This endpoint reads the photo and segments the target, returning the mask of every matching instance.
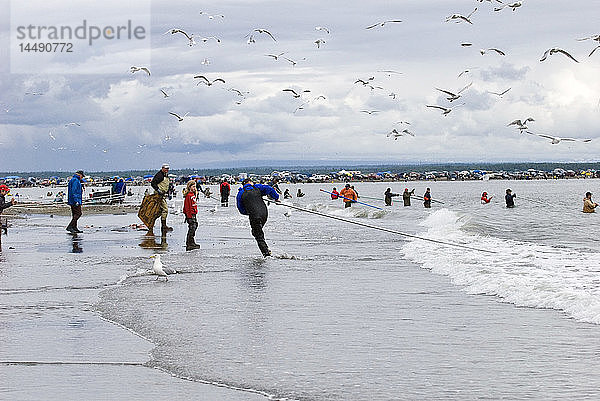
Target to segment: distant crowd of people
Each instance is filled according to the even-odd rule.
[[[268,210],[263,197],[265,196],[278,204],[281,192],[276,179],[266,184],[254,183],[249,177],[242,181],[236,197],[236,205],[239,212],[248,216],[252,234],[263,256],[270,256],[271,252],[265,240],[263,228],[268,218]],[[165,163],[152,179],[150,185],[154,191],[153,195],[147,192],[138,214],[148,228],[148,235],[152,235],[155,221],[159,216],[161,220],[161,236],[174,229],[167,225],[168,211],[167,199],[175,195],[174,185],[168,173],[171,166]],[[186,239],[186,250],[194,250],[200,247],[195,241],[195,234],[198,227],[197,212],[198,214],[197,202],[199,194],[203,193],[205,197],[212,197],[209,187],[202,191],[200,183],[195,180],[189,180],[183,192],[185,198],[183,210],[188,228]],[[78,228],[78,220],[82,215],[84,171],[78,170],[68,182],[67,203],[71,209],[71,220],[65,229],[74,234],[83,232]],[[360,203],[357,189],[348,183],[338,192],[336,187],[329,193],[332,200],[342,199],[345,208],[349,208],[355,203]],[[220,203],[222,207],[228,207],[231,188],[227,178],[219,185]],[[5,197],[11,190],[5,185],[0,185],[0,215],[3,210],[18,203],[14,198],[7,202]],[[116,178],[111,191],[112,195],[116,195],[121,203],[127,191],[124,180]],[[583,213],[593,213],[598,206],[592,199],[592,192],[587,192],[583,200]],[[405,188],[402,197],[404,206],[411,206],[411,199],[417,198],[414,189]],[[393,193],[390,187],[383,193],[383,199],[386,206],[392,206],[393,197],[399,197],[400,193]],[[507,208],[514,208],[516,196],[510,189],[506,189],[505,202]],[[427,188],[422,198],[424,208],[431,208],[432,199],[431,190]],[[483,191],[480,199],[482,204],[489,204],[494,196]],[[283,199],[293,198],[288,188],[283,193]],[[300,198],[306,195],[299,188],[295,196]]]

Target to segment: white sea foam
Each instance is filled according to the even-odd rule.
[[[497,252],[493,254],[444,246],[416,239],[409,242],[401,249],[406,257],[437,273],[450,277],[455,284],[463,287],[468,293],[477,294],[495,295],[510,303],[520,306],[557,309],[563,311],[569,316],[579,321],[600,324],[600,253],[585,252],[567,248],[559,248],[528,242],[522,242],[491,237],[474,235],[462,229],[468,220],[460,217],[457,213],[443,209],[430,214],[421,224],[428,229],[419,235],[429,238],[466,245]]]

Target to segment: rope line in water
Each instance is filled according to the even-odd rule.
[[[339,217],[316,211],[311,210],[296,206],[279,202],[274,202],[278,205],[306,212],[341,221],[352,224],[400,235],[411,238],[413,238],[449,246],[495,254],[497,252],[489,250],[481,249],[464,245],[432,239],[405,233],[395,230],[368,224]]]

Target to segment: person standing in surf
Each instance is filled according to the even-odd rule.
[[[404,206],[411,206],[411,196],[414,195],[415,190],[413,187],[412,191],[409,192],[408,188],[405,188],[405,189],[402,195],[403,196],[403,200]]]
[[[583,205],[583,212],[586,213],[594,213],[595,209],[598,205],[598,203],[593,202],[592,199],[592,194],[591,192],[587,192],[585,197],[583,200],[584,204]]]
[[[400,195],[399,194],[391,192],[391,188],[387,188],[387,189],[384,194],[385,199],[384,197],[385,205],[387,206],[391,206],[392,204],[392,197],[396,197]]]
[[[346,184],[345,187],[339,193],[340,196],[343,197],[345,208],[351,207],[352,203],[356,202],[358,197],[355,191],[351,188],[350,184]]]
[[[430,188],[427,188],[425,193],[423,197],[424,203],[424,207],[427,208],[431,208],[431,200],[432,200],[430,192]]]
[[[254,184],[250,178],[247,178],[242,181],[242,186],[239,190],[236,199],[237,206],[238,210],[241,214],[249,216],[249,220],[253,236],[256,240],[258,246],[264,257],[271,256],[271,253],[265,240],[264,235],[263,228],[267,221],[268,217],[268,210],[262,196],[268,196],[278,202],[279,200],[279,195],[275,189],[268,185],[258,184]]]
[[[514,202],[514,198],[516,198],[516,194],[513,194],[511,190],[512,189],[508,189],[507,188],[505,197],[506,207],[509,208],[514,208],[515,206]]]

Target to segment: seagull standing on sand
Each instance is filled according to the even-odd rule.
[[[157,275],[157,281],[161,276],[165,277],[165,281],[168,281],[167,273],[164,271],[162,262],[161,261],[160,256],[159,254],[155,254],[151,256],[150,257],[150,258],[154,258],[153,268],[153,272]]]

